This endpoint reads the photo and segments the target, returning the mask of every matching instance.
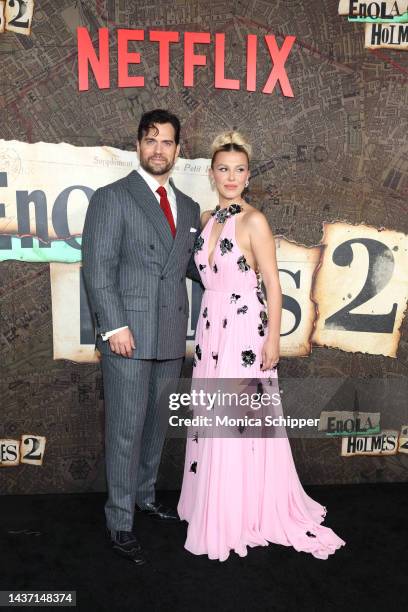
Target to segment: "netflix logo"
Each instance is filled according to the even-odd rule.
[[[226,46],[226,37],[224,33],[211,34],[207,32],[185,32],[182,36],[176,31],[145,31],[141,29],[118,29],[115,34],[118,71],[117,76],[117,84],[119,88],[144,87],[146,75],[142,74],[129,74],[130,65],[141,64],[141,45],[146,44],[156,45],[159,71],[159,86],[169,87],[171,71],[171,48],[175,45],[183,45],[183,87],[194,87],[195,71],[208,64],[209,54],[214,54],[214,87],[220,89],[238,90],[242,89],[253,92],[258,90],[266,94],[271,94],[278,84],[283,97],[295,97],[285,68],[285,64],[296,40],[296,36],[286,36],[280,46],[273,34],[267,34],[259,40],[257,35],[247,34],[246,48],[242,50],[243,62],[246,67],[246,78],[242,81],[232,75],[227,75],[225,66]],[[77,27],[78,60],[78,83],[79,91],[89,90],[89,75],[92,74],[99,89],[108,89],[111,85],[110,52],[113,47],[111,38],[112,34],[108,28],[99,28],[97,40],[93,41],[86,27]],[[260,45],[264,45],[269,53],[270,72],[265,82],[259,83],[257,76],[257,58]],[[132,73],[136,70],[133,66]]]

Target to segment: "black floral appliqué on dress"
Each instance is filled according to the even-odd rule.
[[[238,258],[237,262],[239,270],[243,272],[246,272],[250,270],[250,266],[248,264],[244,255],[242,255]]]
[[[261,311],[260,314],[261,322],[258,326],[258,331],[260,336],[264,336],[265,334],[265,328],[267,327],[268,323],[268,319],[267,314],[265,311]]]
[[[197,254],[202,248],[204,244],[204,239],[200,236],[198,236],[194,243],[193,250],[194,254]]]
[[[243,306],[237,309],[237,314],[246,314],[248,311],[248,306],[246,305]]]
[[[251,350],[246,350],[241,352],[242,362],[243,367],[248,367],[254,364],[256,357],[255,353]]]
[[[221,255],[224,255],[232,250],[233,246],[233,242],[226,238],[222,240],[221,239],[220,245]]]

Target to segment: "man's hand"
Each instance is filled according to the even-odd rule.
[[[132,355],[132,349],[136,349],[134,338],[132,333],[128,327],[112,335],[108,340],[111,350],[115,353],[124,357],[130,358]]]

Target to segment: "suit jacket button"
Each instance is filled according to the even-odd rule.
[[[150,249],[154,250],[155,249],[154,244],[150,244],[149,247],[150,245]]]
[[[181,311],[182,309],[182,308],[180,305],[178,310]]]
[[[165,280],[163,279],[165,278],[163,274],[161,277],[160,275],[160,279],[163,280]]]

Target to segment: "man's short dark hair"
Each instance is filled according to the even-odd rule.
[[[177,116],[164,109],[154,109],[154,110],[144,113],[141,118],[138,128],[138,140],[140,143],[142,139],[155,124],[160,124],[169,123],[173,126],[175,133],[175,142],[178,146],[180,138],[180,122]]]

